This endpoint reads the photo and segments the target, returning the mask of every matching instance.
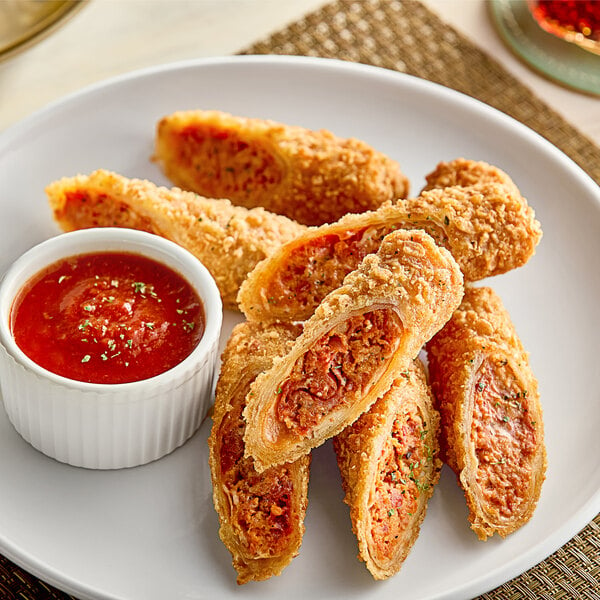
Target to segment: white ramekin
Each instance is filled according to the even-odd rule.
[[[47,240],[27,251],[7,271],[0,286],[0,385],[5,408],[11,423],[24,439],[45,454],[69,465],[98,469],[113,469],[141,465],[164,456],[185,442],[199,427],[211,404],[218,354],[218,345],[222,321],[222,304],[217,286],[206,268],[190,253],[176,244],[149,233],[121,228],[96,228],[66,233]],[[9,318],[12,303],[21,286],[46,266],[66,257],[101,251],[122,251],[140,254],[169,266],[185,278],[198,293],[204,304],[206,325],[203,337],[189,356],[170,370],[149,379],[123,384],[92,384],[68,379],[43,369],[20,350],[11,334]]]

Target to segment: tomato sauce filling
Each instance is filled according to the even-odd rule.
[[[267,294],[271,298],[282,298],[284,303],[286,298],[294,297],[294,303],[309,307],[317,306],[328,293],[340,286],[345,276],[357,267],[366,255],[377,251],[385,234],[389,232],[386,228],[378,228],[369,235],[366,228],[353,232],[347,232],[322,236],[294,249],[286,261],[285,265],[268,286]]]
[[[527,494],[527,490],[532,480],[532,460],[535,454],[537,445],[534,417],[530,414],[527,390],[522,389],[508,368],[505,360],[489,360],[484,362],[478,372],[474,390],[474,408],[471,435],[471,440],[474,445],[478,462],[476,480],[483,494],[485,503],[496,510],[501,518],[508,518],[516,513]]]
[[[376,560],[387,561],[394,554],[393,547],[403,543],[402,536],[417,512],[420,493],[429,490],[433,458],[433,448],[427,443],[430,436],[426,423],[415,407],[404,409],[394,420],[390,435],[384,444],[370,500],[369,513],[371,521],[371,537],[373,544],[371,552]]]
[[[445,242],[445,238],[433,224],[415,220],[410,222],[400,221],[396,224],[389,224],[369,227],[324,235],[294,249],[287,258],[284,265],[269,284],[266,293],[272,303],[276,303],[279,297],[284,305],[292,298],[295,305],[315,308],[329,292],[341,286],[346,275],[357,268],[366,255],[377,252],[385,236],[398,228],[415,229],[424,229],[439,243]]]
[[[182,166],[188,167],[194,174],[194,180],[198,187],[197,191],[209,197],[227,198],[241,202],[255,193],[263,193],[266,189],[278,185],[283,177],[282,169],[271,152],[263,145],[249,138],[245,138],[235,132],[208,125],[201,126],[195,125],[186,127],[176,134],[174,143],[178,149],[178,160]]]
[[[310,430],[319,425],[326,416],[340,407],[350,405],[383,370],[396,349],[403,327],[399,316],[392,309],[379,309],[354,316],[338,325],[322,337],[302,356],[295,363],[290,374],[277,391],[277,400],[275,408],[277,419],[291,432],[304,437]]]
[[[54,373],[77,381],[111,384],[132,382],[152,377],[168,370],[184,360],[198,344],[204,333],[205,321],[203,302],[187,281],[172,269],[156,261],[136,254],[107,252],[73,256],[50,265],[24,285],[15,299],[11,311],[11,328],[16,343],[26,355],[39,365]]]
[[[244,397],[233,399],[234,408],[224,418],[220,427],[219,455],[222,484],[229,499],[232,522],[237,524],[238,533],[242,538],[249,554],[255,557],[275,556],[282,553],[286,547],[293,532],[292,515],[293,483],[287,464],[269,468],[260,474],[256,472],[252,458],[244,456],[244,440],[245,422],[242,415]]]
[[[130,206],[104,193],[95,193],[85,190],[75,190],[65,192],[65,201],[61,210],[57,211],[56,218],[60,221],[67,220],[70,229],[81,229],[95,227],[126,227],[153,233],[159,233],[153,225],[150,220],[135,213]]]

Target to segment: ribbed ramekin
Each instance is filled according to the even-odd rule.
[[[158,236],[139,231],[120,228],[96,228],[62,234],[41,243],[25,253],[7,271],[0,286],[0,385],[6,412],[12,424],[24,439],[44,454],[71,465],[95,469],[111,469],[138,466],[160,458],[183,444],[198,428],[211,405],[218,358],[218,345],[222,322],[222,305],[218,289],[210,273],[194,256],[179,246]],[[72,380],[52,373],[31,360],[17,345],[11,332],[10,313],[14,298],[25,283],[45,267],[63,258],[82,254],[107,251],[136,253],[165,264],[185,278],[197,292],[204,305],[205,329],[202,339],[189,356],[168,371],[147,379],[123,384],[96,384]]]

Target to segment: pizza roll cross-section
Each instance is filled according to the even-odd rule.
[[[304,532],[304,517],[306,512],[310,456],[305,456],[292,463],[273,467],[259,474],[254,468],[252,459],[244,456],[243,436],[245,425],[242,414],[249,386],[259,372],[269,367],[273,358],[285,352],[300,331],[299,327],[280,324],[264,327],[256,323],[244,322],[234,328],[222,356],[222,367],[217,385],[212,430],[208,441],[214,505],[220,521],[220,537],[232,555],[233,565],[238,572],[237,583],[243,584],[249,581],[263,580],[280,573],[298,553]]]
[[[305,230],[304,226],[282,216],[272,214],[260,208],[250,210],[232,205],[229,201],[203,198],[193,193],[158,186],[146,180],[130,179],[105,170],[97,170],[91,174],[61,179],[47,186],[46,191],[54,218],[64,231],[95,227],[124,227],[142,230],[162,236],[186,248],[204,264],[216,281],[225,307],[237,310],[236,298],[241,283],[259,262],[269,255],[283,243],[292,239]]]
[[[448,251],[437,246],[430,236],[421,231],[397,231],[385,238],[377,254],[367,255],[357,270],[347,276],[342,285],[327,296],[304,326],[304,330],[286,357],[275,361],[272,368],[259,376],[251,387],[244,413],[247,423],[245,438],[247,453],[253,457],[258,470],[296,459],[333,436],[352,423],[389,389],[399,370],[403,370],[418,354],[424,343],[440,329],[460,303],[463,293],[463,279],[459,268]]]
[[[333,441],[345,493],[345,502],[349,505],[352,527],[358,541],[359,555],[375,579],[385,579],[397,573],[417,539],[429,500],[439,479],[442,463],[440,459],[438,442],[439,414],[435,408],[422,363],[417,358],[394,382],[390,390],[353,424],[336,436]]]
[[[493,182],[467,187],[458,186],[424,192],[419,197],[384,205],[376,211],[347,216],[332,224],[309,229],[284,245],[259,264],[242,285],[238,299],[240,307],[249,319],[264,320],[302,320],[309,317],[326,294],[339,286],[347,274],[356,268],[365,255],[378,251],[382,238],[396,229],[422,229],[428,232],[438,244],[448,249],[459,264],[466,281],[474,281],[503,273],[525,264],[534,253],[542,233],[533,211],[522,196],[511,188]]]
[[[484,540],[496,532],[503,537],[516,530],[530,519],[537,505],[546,468],[543,421],[537,382],[530,368],[528,356],[500,299],[490,288],[475,288],[467,287],[463,302],[450,321],[427,345],[431,384],[442,417],[441,444],[445,460],[456,473],[466,498],[471,526],[480,539]]]
[[[197,110],[176,112],[161,119],[157,126],[154,158],[174,184],[207,197],[228,198],[235,204],[249,208],[260,206],[272,212],[285,215],[306,225],[317,225],[338,220],[343,214],[375,209],[386,201],[404,197],[408,194],[408,181],[397,163],[360,140],[339,138],[327,130],[315,131],[262,119],[239,117],[223,112]]]

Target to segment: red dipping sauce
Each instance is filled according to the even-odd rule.
[[[11,327],[16,343],[25,354],[43,368],[70,379],[91,383],[114,384],[137,381],[155,376],[170,369],[185,359],[198,344],[204,333],[205,323],[204,307],[197,293],[183,277],[170,268],[154,260],[132,253],[114,253],[106,252],[80,255],[61,260],[44,269],[25,284],[15,299],[11,311]]]
[[[600,2],[596,0],[536,0],[530,3],[533,16],[543,28],[550,32],[561,36],[561,30],[574,33],[596,42],[600,42]]]

